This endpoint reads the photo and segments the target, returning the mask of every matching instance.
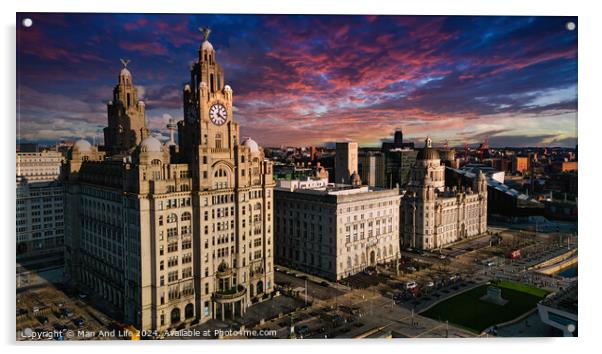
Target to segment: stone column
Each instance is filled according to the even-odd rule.
[[[225,312],[224,305],[222,302],[221,307],[221,320],[224,321],[225,321]]]
[[[235,307],[236,303],[231,303],[230,305],[231,307],[232,319],[234,319],[235,315]]]

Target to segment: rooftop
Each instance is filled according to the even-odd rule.
[[[565,311],[570,313],[577,314],[578,296],[578,288],[577,283],[575,283],[563,290],[541,301],[541,305],[547,306],[558,310]]]
[[[366,197],[367,199],[375,197],[382,196],[386,194],[399,195],[399,189],[386,189],[364,185],[360,186],[356,186],[347,184],[329,183],[327,179],[311,178],[304,180],[277,180],[275,190],[278,191],[289,192],[301,195],[312,196],[330,196],[339,199],[347,197]]]
[[[525,194],[518,191],[512,188],[505,184],[495,180],[491,176],[486,176],[486,180],[488,187],[493,188],[499,191],[509,195],[516,199],[533,202],[534,203],[539,204],[541,203]],[[476,173],[470,171],[448,167],[446,168],[459,174],[467,177],[472,179],[476,178]]]

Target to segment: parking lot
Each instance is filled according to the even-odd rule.
[[[99,311],[88,305],[89,299],[87,295],[71,291],[66,291],[51,284],[47,283],[33,288],[18,291],[16,295],[17,302],[16,309],[16,340],[63,340],[76,339],[80,340],[93,339],[116,339],[96,336],[100,331],[105,331],[116,324]]]

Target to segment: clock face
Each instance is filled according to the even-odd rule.
[[[225,123],[227,119],[227,111],[225,107],[223,105],[219,104],[214,104],[210,109],[209,114],[210,118],[213,123],[217,125],[221,125]]]

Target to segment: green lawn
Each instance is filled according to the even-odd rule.
[[[501,289],[503,298],[509,302],[502,306],[480,300],[481,297],[486,294],[488,285],[480,286],[446,300],[440,303],[426,311],[421,313],[421,315],[442,321],[448,320],[449,322],[479,333],[490,326],[508,321],[518,317],[523,314],[536,307],[537,302],[547,295],[547,291],[525,285],[507,281],[501,281],[495,284]]]
[[[543,289],[538,288],[525,284],[518,283],[512,282],[505,280],[501,280],[496,283],[492,284],[498,287],[503,288],[516,290],[522,292],[536,296],[542,298],[546,296],[549,292]]]

